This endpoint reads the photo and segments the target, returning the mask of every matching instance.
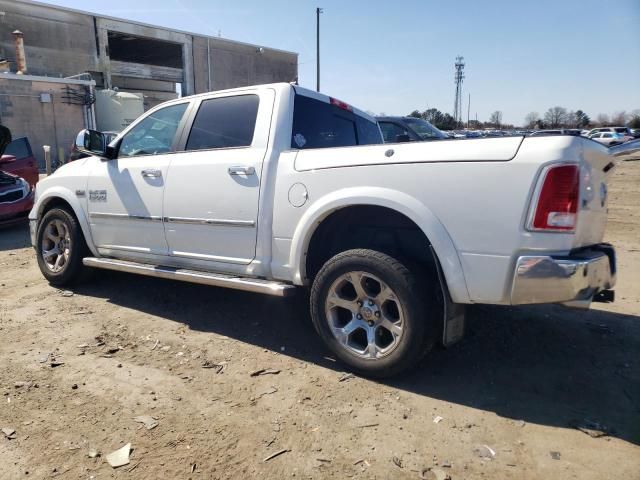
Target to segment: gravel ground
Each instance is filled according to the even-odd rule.
[[[0,433],[0,479],[29,478],[186,478],[201,479],[252,478],[364,478],[541,479],[639,479],[640,457],[640,162],[629,162],[619,166],[611,186],[611,206],[607,240],[615,244],[620,258],[616,302],[583,312],[555,306],[517,308],[476,306],[469,309],[467,338],[453,348],[434,351],[415,371],[396,379],[378,383],[346,374],[322,346],[311,326],[303,299],[283,300],[246,293],[100,271],[90,282],[67,292],[49,286],[38,272],[25,225],[0,230],[0,425],[15,434]],[[130,463],[113,470],[105,455],[131,443]],[[269,369],[266,374],[251,376],[260,369]]]

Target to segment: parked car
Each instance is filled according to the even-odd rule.
[[[34,196],[32,187],[27,181],[20,177],[0,170],[0,226],[22,221],[26,222],[29,213],[33,206]]]
[[[544,130],[536,130],[529,134],[532,136],[545,135],[570,135],[579,136],[581,135],[581,131],[577,129],[548,129]]]
[[[75,281],[86,266],[283,296],[309,286],[312,324],[329,349],[353,371],[376,377],[392,375],[413,365],[437,343],[453,344],[463,336],[465,305],[558,303],[586,307],[593,301],[612,301],[616,269],[614,248],[602,242],[607,218],[607,182],[614,164],[604,146],[575,136],[506,137],[445,142],[416,142],[385,145],[376,119],[344,102],[291,84],[270,84],[209,93],[173,100],[155,107],[136,120],[107,147],[99,132],[83,131],[77,136],[78,149],[93,156],[64,166],[37,185],[36,202],[30,214],[31,238],[42,275],[55,286]]]
[[[599,133],[604,133],[609,132],[618,134],[623,137],[623,141],[627,141],[637,137],[636,136],[633,130],[627,127],[598,127],[600,128],[595,128],[589,131],[587,137],[591,138],[594,134]]]
[[[446,138],[446,135],[427,121],[423,119],[411,117],[390,117],[376,117],[383,135],[385,143],[394,143],[412,141],[421,141],[440,140]]]
[[[590,135],[589,138],[604,145],[611,146],[618,145],[623,143],[628,139],[622,135],[618,133],[610,132],[601,132]]]
[[[4,153],[0,158],[0,170],[13,174],[26,180],[31,186],[35,186],[39,179],[39,171],[37,161],[33,154],[30,144],[27,137],[21,137],[12,140],[6,147]]]

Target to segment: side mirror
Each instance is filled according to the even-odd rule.
[[[399,134],[398,136],[397,134],[395,139],[396,143],[399,143],[409,142],[411,141],[411,137],[407,134]]]
[[[84,129],[78,133],[75,142],[75,148],[82,153],[90,155],[94,155],[106,158],[108,158],[107,151],[107,145],[106,136],[102,133],[94,130]]]

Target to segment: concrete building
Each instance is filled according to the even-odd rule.
[[[145,109],[181,95],[187,95],[214,90],[281,81],[297,81],[297,53],[150,25],[24,0],[0,0],[0,68],[13,72],[0,74],[0,122],[11,128],[15,136],[29,136],[35,152],[40,156],[42,142],[48,142],[58,157],[60,148],[67,148],[73,139],[68,137],[68,131],[75,132],[91,124],[91,89],[114,89],[143,95]],[[65,114],[56,115],[56,130],[41,131],[49,122],[32,122],[31,119],[42,119],[43,109],[64,110]],[[17,75],[16,30],[22,33],[25,60],[22,76]],[[52,105],[43,105],[41,93],[49,94],[46,98]],[[61,79],[74,78],[72,83],[50,77]],[[78,112],[68,114],[73,105]]]

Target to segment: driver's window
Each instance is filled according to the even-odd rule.
[[[118,153],[118,157],[126,157],[146,155],[157,155],[171,152],[176,132],[189,103],[183,103],[170,106],[158,110],[146,117],[123,136]]]

